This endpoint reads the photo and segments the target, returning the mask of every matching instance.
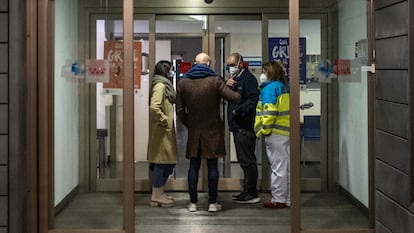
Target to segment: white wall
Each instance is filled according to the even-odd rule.
[[[363,72],[360,83],[339,83],[339,184],[352,194],[356,198],[368,207],[368,146],[367,93],[367,75]],[[339,59],[355,59],[355,42],[366,37],[366,1],[360,0],[339,0],[339,7]]]
[[[55,3],[55,94],[55,114],[54,118],[55,122],[55,152],[55,206],[78,185],[79,149],[79,125],[78,82],[75,78],[61,77],[61,68],[65,65],[67,60],[73,60],[77,58],[78,43],[77,42],[77,32],[78,28],[77,19],[77,1],[56,0]]]

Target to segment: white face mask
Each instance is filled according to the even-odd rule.
[[[259,78],[261,83],[263,83],[267,81],[267,76],[263,73],[262,73]]]
[[[169,74],[170,78],[173,78],[175,74],[176,73],[172,70],[170,70]]]
[[[234,75],[238,73],[239,70],[238,67],[229,67],[229,73],[234,76]]]

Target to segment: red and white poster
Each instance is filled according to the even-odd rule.
[[[123,63],[124,59],[123,50],[123,41],[104,41],[104,58],[109,61],[109,82],[103,84],[103,88],[123,88],[124,80],[124,68]],[[141,58],[142,60],[141,51],[141,42],[134,42],[134,89],[140,89],[141,67]]]

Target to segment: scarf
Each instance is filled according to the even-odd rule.
[[[195,79],[204,78],[210,76],[217,76],[211,68],[206,64],[196,64],[191,67],[191,69],[185,74],[185,78]]]
[[[164,84],[166,88],[164,93],[171,103],[175,103],[176,96],[176,92],[175,89],[174,89],[171,81],[165,77],[160,75],[154,75],[154,76],[152,79],[152,87],[159,83],[160,83]]]

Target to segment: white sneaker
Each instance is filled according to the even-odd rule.
[[[209,204],[209,206],[208,211],[211,212],[216,212],[221,210],[222,209],[222,205],[218,203],[213,203]]]
[[[188,211],[191,212],[196,212],[197,210],[197,204],[196,203],[192,203],[190,202],[187,207]]]

